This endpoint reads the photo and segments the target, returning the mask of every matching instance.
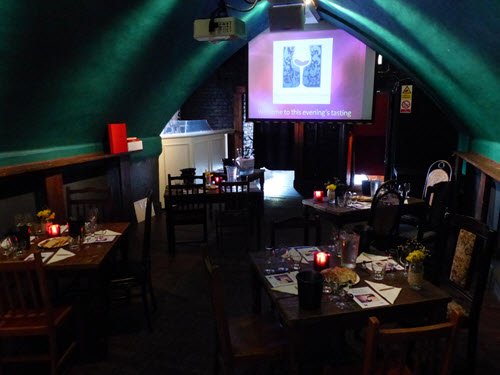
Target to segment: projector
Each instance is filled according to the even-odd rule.
[[[198,19],[194,21],[194,39],[201,41],[219,41],[237,39],[243,39],[246,37],[245,26],[245,22],[233,17],[223,17],[221,18],[214,18],[213,23],[214,27],[212,31],[210,29],[210,25],[211,19]]]

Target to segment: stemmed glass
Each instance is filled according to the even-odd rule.
[[[305,67],[310,64],[311,60],[311,56],[310,47],[305,44],[299,44],[294,46],[294,51],[292,61],[293,64],[299,68],[299,88],[304,88],[303,81],[303,72]]]
[[[85,224],[85,229],[86,235],[90,236],[90,241],[88,242],[92,243],[95,242],[95,233],[97,229],[97,225],[98,209],[96,208],[92,208],[88,211],[87,216],[87,220]]]
[[[411,189],[411,184],[409,182],[405,182],[403,185],[403,188],[405,200],[408,200],[410,191]]]
[[[399,262],[404,268],[403,275],[406,276],[407,276],[408,272],[409,263],[406,259],[407,254],[401,252],[399,258]]]
[[[15,236],[7,235],[0,241],[1,254],[5,257],[9,257],[15,252],[16,248],[15,243],[17,240]]]
[[[335,301],[335,305],[341,310],[343,310],[349,307],[349,303],[353,297],[350,293],[351,282],[349,281],[345,286],[333,281],[330,284],[332,291],[330,298],[331,301]]]
[[[265,251],[266,249],[266,256],[267,258],[265,264],[264,272],[269,275],[275,273],[274,263],[275,253],[275,248],[271,246],[266,246]]]

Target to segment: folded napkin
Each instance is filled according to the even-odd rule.
[[[95,232],[96,237],[97,236],[101,235],[106,236],[116,236],[121,235],[121,233],[113,231],[108,229],[103,229],[105,230],[100,230]]]
[[[47,264],[49,264],[68,258],[74,256],[75,254],[69,251],[62,248],[60,248],[47,262]]]
[[[389,257],[365,253],[363,251],[357,258],[357,263],[361,263],[366,262],[367,264],[365,265],[368,270],[372,270],[371,264],[375,261],[381,261],[379,260],[387,261],[386,266],[386,272],[390,272],[395,270],[400,271],[405,268],[402,266],[393,259]]]
[[[30,236],[30,244],[34,243],[35,239],[36,239],[36,236]]]
[[[287,285],[271,288],[271,290],[289,294],[298,295],[298,289],[297,284],[289,284],[291,285]]]
[[[393,304],[396,299],[398,296],[401,290],[402,289],[398,287],[394,287],[386,284],[373,282],[368,280],[365,280],[366,283],[380,295],[390,303]]]
[[[60,233],[64,233],[68,230],[68,226],[66,223],[65,225],[61,225],[60,228]]]
[[[356,262],[356,263],[371,262],[371,261],[386,260],[390,258],[388,256],[384,256],[366,253],[364,252],[362,252],[362,253],[358,255]]]
[[[83,241],[84,244],[99,243],[112,242],[115,238],[117,236],[113,235],[107,235],[97,234],[97,231],[95,236],[86,236]]]
[[[49,252],[41,252],[42,261],[44,262],[48,261],[46,260],[51,257],[54,253],[51,251]],[[28,261],[34,260],[34,254],[32,253],[23,260]]]
[[[302,254],[295,249],[293,249],[293,248],[289,250],[282,256],[283,258],[292,259],[296,256],[300,256],[301,258],[301,263],[306,264],[308,264],[308,262],[303,256],[302,258]]]

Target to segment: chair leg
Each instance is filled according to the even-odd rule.
[[[148,281],[148,285],[149,293],[151,300],[152,305],[153,307],[153,311],[156,311],[157,309],[157,302],[156,298],[152,284],[151,278],[149,278]]]
[[[176,254],[175,253],[175,229],[174,225],[170,224],[167,223],[167,244],[168,252],[172,255]]]
[[[141,295],[145,312],[148,328],[150,332],[153,330],[152,327],[151,318],[149,308],[149,304],[147,296],[147,287],[145,283],[144,282],[141,286]]]
[[[56,334],[52,332],[49,336],[49,342],[50,362],[50,373],[51,375],[55,375],[57,374],[58,352],[57,347]]]
[[[467,341],[467,370],[469,374],[473,374],[474,372],[476,360],[477,344],[477,329],[478,329],[477,325],[471,325],[467,333],[468,334]]]

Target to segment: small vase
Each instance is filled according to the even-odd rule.
[[[327,200],[328,204],[332,205],[335,204],[335,190],[327,190]]]
[[[52,221],[43,221],[41,227],[42,234],[46,234],[49,233],[49,228],[52,224]]]
[[[424,268],[423,263],[411,263],[409,264],[408,275],[408,282],[411,288],[416,290],[420,290],[422,288],[424,277],[423,279],[424,273]]]

